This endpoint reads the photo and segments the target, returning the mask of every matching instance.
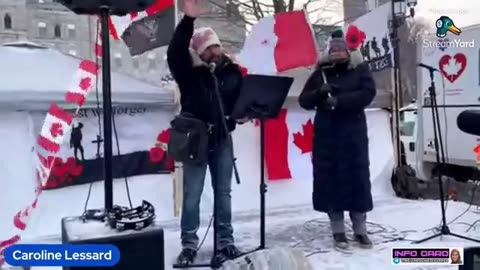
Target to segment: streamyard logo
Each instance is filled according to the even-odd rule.
[[[460,38],[450,39],[446,39],[447,35],[452,36],[459,36],[463,32],[460,28],[456,26],[451,18],[447,16],[442,16],[437,19],[435,24],[436,30],[436,34],[437,40],[423,39],[423,46],[426,48],[437,48],[443,51],[448,48],[475,48],[475,40],[464,40]]]
[[[460,35],[462,31],[456,26],[451,18],[446,16],[441,16],[436,22],[436,29],[437,27],[436,35],[437,37],[442,38],[446,37],[446,36],[448,32],[452,33],[456,35]]]

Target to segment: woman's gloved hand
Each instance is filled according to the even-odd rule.
[[[330,93],[330,96],[333,90],[333,87],[329,84],[322,84],[322,85],[318,90],[318,97],[322,100],[326,99],[329,95]]]

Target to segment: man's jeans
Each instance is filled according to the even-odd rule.
[[[218,248],[220,249],[233,244],[234,240],[233,235],[233,228],[231,224],[232,215],[231,204],[231,192],[233,169],[233,144],[230,135],[229,138],[209,153],[209,157],[208,165],[212,180],[212,189],[215,190],[215,183],[217,192],[216,199],[218,229],[217,233],[218,237]],[[183,201],[181,219],[181,238],[183,248],[198,249],[199,239],[197,233],[200,223],[200,210],[199,206],[204,185],[207,165],[201,165],[183,164]]]

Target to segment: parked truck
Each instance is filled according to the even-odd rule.
[[[438,70],[434,72],[434,81],[436,88],[436,98],[444,152],[445,156],[445,166],[442,170],[436,159],[435,140],[432,116],[432,104],[429,93],[431,81],[428,69],[418,66],[417,75],[418,94],[416,101],[410,105],[400,110],[400,135],[402,160],[400,160],[392,179],[392,183],[397,195],[404,197],[419,197],[419,183],[431,183],[439,174],[449,179],[454,179],[458,182],[464,183],[470,180],[479,180],[477,166],[477,160],[480,156],[474,150],[480,142],[480,137],[467,134],[461,131],[457,126],[457,117],[461,112],[471,109],[480,109],[480,25],[475,25],[463,29],[460,35],[449,34],[446,38],[441,39],[433,35],[422,38],[418,43],[418,63],[422,63]]]

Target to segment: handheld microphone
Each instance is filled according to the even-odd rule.
[[[212,62],[210,63],[209,64],[209,65],[211,73],[215,73],[214,72],[216,68],[216,63]]]
[[[473,135],[480,136],[480,110],[465,110],[458,115],[457,120],[457,125],[460,130],[466,133]]]
[[[428,70],[433,71],[437,71],[439,70],[429,65],[424,64],[422,63],[418,63],[417,66],[428,69]]]

